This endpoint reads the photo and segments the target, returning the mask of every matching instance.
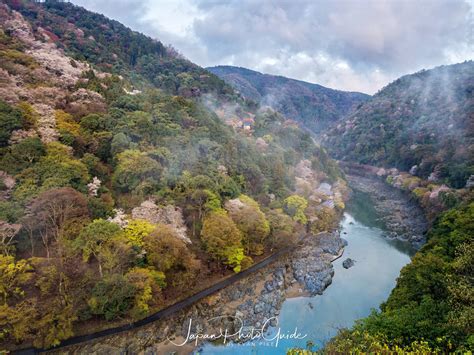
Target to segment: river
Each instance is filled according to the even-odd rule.
[[[277,346],[276,340],[259,340],[252,343],[219,345],[207,344],[194,354],[266,354],[285,354],[287,349],[294,347],[306,348],[307,340],[314,343],[314,350],[321,348],[327,340],[334,336],[340,327],[350,327],[357,320],[370,314],[372,308],[377,308],[388,297],[395,284],[401,268],[408,263],[414,251],[408,243],[384,238],[384,226],[380,221],[368,195],[356,192],[351,200],[341,223],[341,236],[348,241],[343,257],[333,263],[335,274],[332,283],[321,296],[292,298],[285,301],[280,313],[278,326],[269,330],[264,338],[273,339],[280,331],[280,335],[289,335],[298,332],[304,339],[280,339]],[[355,265],[348,269],[343,269],[342,262],[349,257],[355,261]]]

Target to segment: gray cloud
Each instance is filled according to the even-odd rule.
[[[472,7],[474,0],[285,0],[277,1],[263,0],[195,0],[153,0],[143,1],[129,0],[111,1],[77,0],[73,2],[107,15],[174,46],[190,59],[204,66],[222,64],[238,65],[274,74],[279,74],[341,89],[365,91],[371,93],[400,75],[437,65],[452,63],[474,58]]]
[[[136,30],[140,29],[142,23],[141,19],[144,13],[148,11],[146,2],[139,0],[78,0],[72,2],[89,10],[103,14],[108,17],[124,23]],[[146,26],[143,30],[147,30]]]

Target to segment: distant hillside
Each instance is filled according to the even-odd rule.
[[[363,163],[398,167],[421,177],[448,183],[455,188],[464,187],[468,179],[474,172],[474,61],[469,61],[460,64],[445,66],[401,77],[383,89],[330,132],[324,141],[329,150],[339,159],[357,161]]]
[[[332,123],[348,113],[370,97],[366,94],[354,92],[347,92],[330,89],[322,86],[280,76],[264,74],[244,68],[229,66],[216,66],[207,69],[221,78],[231,85],[246,98],[257,101],[263,105],[267,105],[289,117],[302,123],[307,127],[317,133],[326,128]]]

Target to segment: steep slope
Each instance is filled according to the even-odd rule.
[[[230,86],[198,66],[172,55],[157,42],[103,17],[67,3],[52,1],[44,3],[9,1],[0,3],[0,289],[0,352],[32,344],[39,347],[50,347],[75,334],[85,333],[142,318],[213,283],[224,275],[239,271],[261,258],[296,241],[296,236],[309,230],[314,234],[334,224],[343,207],[344,182],[336,165],[308,134],[274,111],[248,108]],[[233,129],[207,106],[210,96],[218,106],[229,107],[230,115],[247,115],[246,126]],[[315,193],[322,183],[331,184],[326,194]],[[158,72],[144,70],[145,63],[154,67]]]
[[[221,78],[231,85],[246,98],[257,101],[262,105],[271,107],[288,117],[301,123],[306,127],[317,133],[321,132],[331,124],[348,113],[370,97],[366,94],[354,92],[347,92],[330,89],[322,86],[280,76],[264,74],[244,68],[229,66],[216,66],[207,69]]]
[[[159,41],[132,30],[120,23],[103,16],[67,2],[55,1],[45,1],[40,6],[31,1],[16,1],[12,0],[7,2],[12,8],[18,10],[30,23],[34,31],[40,28],[45,39],[54,43],[68,55],[79,61],[84,60],[104,72],[114,73],[126,77],[139,89],[152,85],[171,94],[177,94],[187,97],[195,97],[205,93],[210,93],[223,97],[235,97],[231,88],[212,74],[183,57],[171,47],[166,47]]]
[[[357,161],[361,163],[395,167],[412,173],[420,177],[447,183],[456,188],[464,187],[468,179],[474,172],[474,62],[469,61],[459,64],[440,67],[405,76],[388,85],[327,134],[324,143],[335,156],[344,160]]]

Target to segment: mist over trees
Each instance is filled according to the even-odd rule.
[[[463,188],[474,171],[474,162],[473,123],[474,101],[472,93],[474,88],[474,62],[468,61],[464,63],[448,66],[444,66],[401,77],[381,90],[370,100],[328,132],[323,142],[337,158],[375,165],[398,168],[434,182],[445,183],[455,188]]]

